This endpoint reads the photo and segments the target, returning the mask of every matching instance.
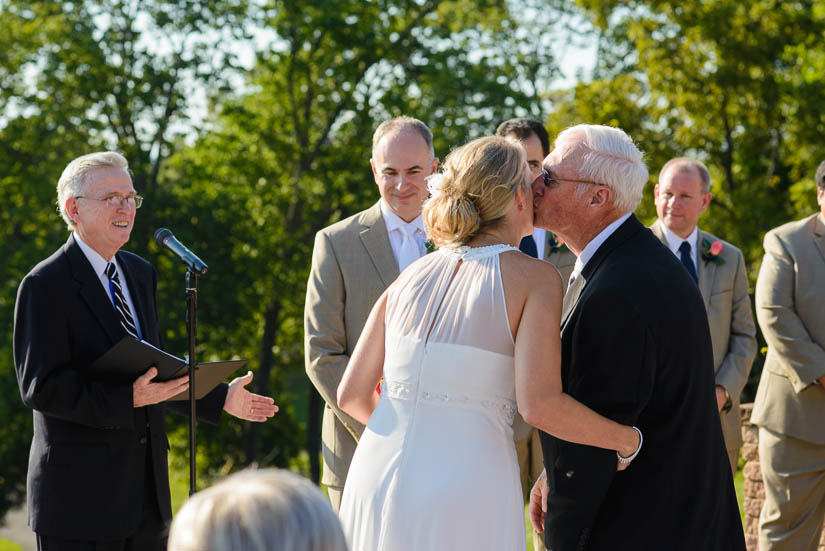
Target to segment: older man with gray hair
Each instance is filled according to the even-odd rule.
[[[136,213],[143,201],[133,187],[126,159],[116,152],[100,152],[79,157],[67,165],[57,185],[58,207],[71,233],[66,243],[35,267],[20,283],[15,309],[14,330],[14,362],[23,402],[33,410],[34,429],[27,478],[28,522],[36,534],[39,551],[133,550],[160,551],[166,550],[166,530],[171,514],[163,401],[188,388],[188,376],[164,382],[152,382],[158,371],[154,366],[134,381],[121,381],[89,373],[93,362],[129,334],[163,349],[156,297],[157,276],[153,266],[137,255],[119,249],[129,240]],[[251,372],[227,385],[223,383],[197,402],[197,413],[204,420],[215,423],[223,409],[239,418],[262,422],[278,411],[271,398],[251,394],[243,388],[252,380]],[[183,413],[188,412],[187,403],[171,406]]]
[[[625,471],[617,472],[615,454],[606,450],[574,444],[541,433],[546,474],[534,486],[529,510],[535,529],[544,531],[548,550],[601,549],[745,550],[744,537],[714,397],[713,356],[705,308],[696,285],[677,258],[631,214],[639,204],[648,175],[640,150],[623,131],[605,126],[579,125],[563,131],[555,140],[555,148],[543,162],[544,174],[533,183],[536,224],[561,236],[578,258],[564,300],[561,325],[563,390],[596,411],[619,422],[640,427],[645,442],[630,459],[634,461]]]

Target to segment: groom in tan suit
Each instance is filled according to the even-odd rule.
[[[766,494],[760,519],[759,536],[759,551],[793,550],[816,550],[825,515],[825,160],[816,170],[817,200],[821,211],[802,220],[785,224],[768,232],[763,240],[765,253],[756,285],[756,314],[769,348],[755,399],[752,421],[759,426],[759,453]]]
[[[326,403],[322,431],[324,469],[322,482],[327,485],[332,506],[337,512],[350,463],[364,426],[338,408],[336,394],[342,375],[372,307],[383,292],[407,265],[426,253],[426,238],[420,214],[422,205],[428,195],[426,177],[435,172],[438,162],[434,155],[431,132],[422,121],[408,117],[399,117],[382,123],[374,132],[371,163],[373,176],[382,197],[374,206],[317,232],[305,305],[305,362],[307,374]]]
[[[755,327],[750,304],[748,280],[743,255],[739,249],[696,227],[699,217],[707,208],[711,200],[709,171],[700,161],[681,157],[668,161],[661,170],[654,191],[658,219],[651,227],[652,232],[680,259],[699,286],[707,313],[713,349],[717,403],[722,423],[723,433],[732,471],[735,475],[742,441],[740,424],[739,397],[747,381],[756,352]]]

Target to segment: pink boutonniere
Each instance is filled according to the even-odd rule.
[[[701,253],[702,259],[706,262],[712,262],[718,265],[724,264],[725,260],[719,256],[723,250],[723,245],[721,241],[717,240],[712,243],[707,239],[703,238],[702,241]]]

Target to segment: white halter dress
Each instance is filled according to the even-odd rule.
[[[352,551],[522,550],[526,549],[524,513],[512,428],[515,413],[514,342],[509,327],[499,261],[501,252],[517,249],[504,245],[476,248],[443,248],[414,262],[400,276],[389,294],[386,312],[386,351],[381,398],[359,443],[344,488],[340,516]]]

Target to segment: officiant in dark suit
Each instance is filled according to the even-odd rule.
[[[132,382],[108,382],[88,375],[91,363],[128,334],[162,348],[163,340],[158,321],[155,268],[141,257],[118,249],[127,242],[142,198],[134,191],[126,159],[113,151],[80,156],[66,167],[57,185],[59,211],[72,233],[64,245],[32,269],[19,285],[14,322],[14,361],[23,402],[33,410],[34,434],[30,453],[27,484],[29,525],[35,531],[40,551],[117,550],[164,550],[171,509],[167,465],[167,445],[162,402],[188,388],[188,376],[165,382],[151,382],[157,371],[154,367]],[[264,421],[278,410],[271,398],[251,394],[243,388],[252,379],[252,373],[219,386],[198,402],[199,418],[216,423],[222,409],[245,420]],[[186,402],[177,404],[181,411],[189,411]]]
[[[645,436],[640,450],[627,469],[618,473],[616,452],[564,442],[544,433],[540,434],[546,473],[534,486],[530,509],[533,524],[544,528],[546,547],[553,551],[633,549],[704,550],[734,551],[746,549],[733,483],[716,406],[712,346],[704,304],[697,287],[677,258],[631,214],[640,202],[648,175],[641,153],[623,131],[605,126],[580,125],[561,132],[544,164],[545,174],[533,183],[536,224],[558,234],[577,256],[561,315],[562,374],[564,391],[594,410],[621,423],[637,426]],[[546,515],[541,511],[546,493]]]

